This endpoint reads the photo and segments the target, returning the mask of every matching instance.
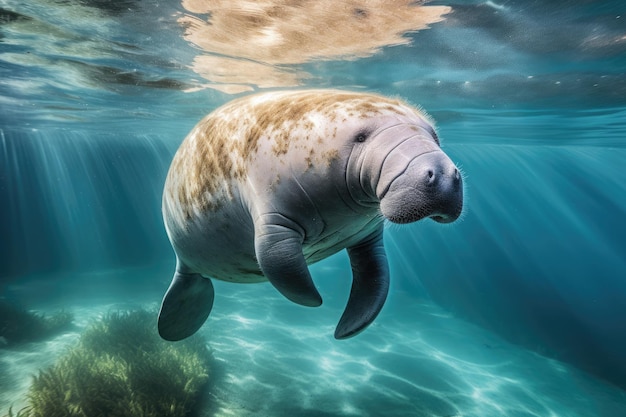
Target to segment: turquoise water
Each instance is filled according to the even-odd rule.
[[[76,315],[76,328],[51,339],[0,350],[0,413],[19,408],[32,375],[50,364],[75,342],[83,327],[104,312],[117,308],[156,307],[171,278],[175,262],[161,221],[160,202],[163,183],[173,154],[186,134],[204,115],[227,101],[254,92],[287,88],[332,87],[401,97],[426,109],[436,121],[445,152],[464,170],[466,199],[463,219],[447,226],[425,221],[403,227],[388,225],[386,240],[392,271],[391,295],[379,317],[363,334],[342,343],[331,336],[350,289],[348,258],[343,253],[311,267],[314,278],[325,305],[312,310],[289,303],[268,284],[245,286],[217,282],[215,308],[201,331],[214,353],[216,372],[202,415],[327,416],[361,415],[474,416],[626,416],[626,177],[623,168],[626,157],[626,11],[621,2],[566,1],[431,2],[426,5],[452,7],[427,29],[412,32],[405,26],[418,12],[399,3],[308,7],[307,1],[292,9],[279,1],[275,22],[256,10],[243,13],[255,19],[227,20],[242,13],[237,9],[211,9],[211,2],[4,1],[0,5],[0,297],[40,312],[68,309]],[[294,21],[303,33],[300,44],[292,44]],[[215,23],[209,29],[189,17]],[[279,39],[290,47],[279,51]]]

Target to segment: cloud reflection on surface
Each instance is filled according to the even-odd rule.
[[[423,1],[417,3],[409,0],[339,2],[332,0],[309,2],[282,0],[249,1],[183,0],[182,4],[187,13],[177,20],[185,28],[184,39],[208,53],[197,56],[192,65],[193,70],[212,83],[205,86],[229,93],[234,93],[252,90],[254,86],[262,88],[273,87],[291,87],[299,85],[309,74],[291,70],[290,66],[318,60],[351,60],[371,56],[387,46],[409,44],[411,39],[405,33],[426,29],[432,24],[443,20],[452,9],[447,6],[425,6]]]

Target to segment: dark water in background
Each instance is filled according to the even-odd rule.
[[[122,302],[143,292],[158,294],[167,287],[174,260],[160,218],[160,200],[163,181],[173,153],[190,128],[209,111],[244,92],[228,95],[218,84],[259,91],[267,87],[337,87],[400,96],[425,108],[436,119],[445,150],[466,174],[466,213],[461,221],[446,227],[430,222],[389,228],[387,239],[393,274],[392,290],[403,296],[391,297],[380,318],[400,323],[396,331],[419,332],[421,320],[401,309],[408,304],[432,300],[452,317],[473,323],[518,346],[574,366],[626,390],[626,150],[626,8],[621,1],[526,1],[431,3],[452,6],[453,12],[429,29],[406,35],[412,44],[381,47],[376,53],[320,58],[303,56],[300,62],[269,61],[265,68],[280,70],[278,79],[292,85],[251,80],[258,70],[228,80],[213,62],[214,75],[193,68],[198,55],[223,56],[222,51],[204,51],[184,39],[179,17],[189,12],[176,2],[0,1],[0,295],[34,304],[82,304],[81,298],[98,293],[71,280],[105,271],[152,267],[163,274],[110,276],[110,290]],[[326,266],[348,273],[347,265],[334,260],[319,265],[316,279],[326,299],[335,286],[324,274]],[[363,342],[376,347],[401,335],[372,327]],[[273,334],[261,319],[254,332]],[[302,330],[315,329],[316,318],[309,318]],[[217,314],[227,315],[239,307],[234,303]],[[320,350],[334,349],[334,345],[320,342]],[[272,306],[289,302],[271,297]],[[240,294],[254,294],[253,287],[245,287]],[[236,29],[228,36],[237,47]],[[99,289],[109,285],[93,278]],[[361,374],[346,367],[345,375]],[[506,362],[506,353],[492,353]]]

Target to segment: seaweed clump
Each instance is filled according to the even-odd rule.
[[[72,313],[62,310],[53,314],[48,316],[28,311],[4,300],[0,300],[0,347],[9,347],[29,342],[43,340],[55,334],[63,331],[69,329],[73,321],[73,317]]]
[[[156,417],[186,417],[198,402],[199,395],[209,379],[209,365],[211,354],[203,340],[197,335],[175,344],[164,341],[157,335],[152,314],[142,311],[110,313],[84,331],[77,346],[71,350],[54,365],[35,376],[27,396],[28,404],[15,417],[91,417],[95,416]],[[6,417],[14,417],[11,410]]]

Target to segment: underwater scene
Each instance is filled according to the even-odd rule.
[[[626,417],[626,6],[623,1],[566,0],[562,1],[264,0],[0,0],[0,417],[187,416],[216,417],[247,416]]]

